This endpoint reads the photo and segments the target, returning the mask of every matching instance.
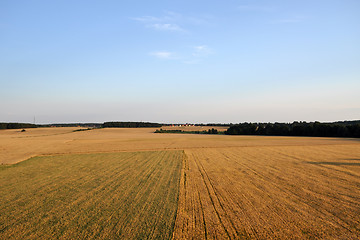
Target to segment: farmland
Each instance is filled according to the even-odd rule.
[[[242,147],[267,146],[303,145],[307,146],[318,145],[356,144],[359,142],[334,138],[288,137],[237,136],[203,136],[187,134],[154,134],[155,128],[115,129],[97,129],[89,131],[72,132],[79,128],[39,128],[37,129],[27,129],[26,133],[19,130],[0,130],[0,164],[12,164],[40,155],[69,154],[94,153],[119,152],[142,151],[180,150],[196,148]],[[206,130],[213,127],[190,127],[189,129],[185,128],[181,128],[181,130]],[[221,130],[221,126],[217,129]]]
[[[234,136],[216,135],[168,134],[154,134],[155,129],[101,129],[73,132],[76,128],[50,128],[46,129],[28,129],[25,133],[18,130],[0,130],[0,162],[5,165],[0,166],[0,191],[2,196],[0,204],[0,238],[66,238],[113,238],[208,239],[282,239],[286,238],[299,239],[356,239],[360,234],[360,141],[356,139],[295,137]]]
[[[119,239],[142,239],[146,237],[154,239],[167,239],[171,237],[176,215],[180,173],[183,151],[166,151],[159,152],[91,154],[36,157],[9,167],[2,167],[0,171],[1,198],[0,203],[0,239],[52,239],[56,238],[75,239],[94,238]]]
[[[341,146],[299,146],[227,148],[194,150],[187,150],[185,173],[182,180],[178,218],[176,223],[175,234],[175,239],[187,239],[191,238],[204,239],[208,238],[235,239],[243,238],[260,239],[285,239],[291,237],[292,239],[315,238],[327,239],[336,238],[357,238],[360,234],[360,146]]]

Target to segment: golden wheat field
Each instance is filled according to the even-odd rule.
[[[161,151],[153,152],[109,153],[36,157],[13,166],[0,168],[0,213],[0,239],[126,239],[169,239],[172,235],[177,208],[180,172],[183,155],[183,151]]]
[[[88,131],[72,132],[77,128],[38,128],[21,132],[17,130],[0,130],[0,190],[1,194],[0,215],[0,238],[27,239],[78,238],[101,239],[127,238],[136,239],[357,239],[360,235],[360,141],[355,139],[296,137],[231,136],[153,133],[156,129],[96,129]]]
[[[76,128],[65,127],[63,128],[47,128],[27,129],[26,133],[18,129],[14,130],[0,130],[0,164],[13,164],[30,158],[30,157],[42,155],[67,154],[89,153],[135,151],[180,150],[196,148],[242,147],[251,146],[282,146],[289,145],[291,146],[302,145],[310,146],[317,145],[358,144],[356,141],[332,138],[288,137],[237,136],[211,135],[173,134],[154,134],[155,128],[142,128],[128,129],[124,128],[114,129],[109,128],[87,131],[73,132]],[[212,127],[200,128],[205,130]]]
[[[206,149],[193,149],[184,151],[187,155],[181,187],[181,191],[178,214],[174,235],[176,239],[212,239],[216,238],[225,239],[239,239],[243,238],[258,239],[311,239],[315,238],[324,239],[355,239],[360,237],[360,150],[359,145],[321,145],[319,146],[296,146],[254,147]]]

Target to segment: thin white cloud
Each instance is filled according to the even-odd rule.
[[[164,23],[154,23],[156,24],[151,24],[147,25],[147,26],[156,30],[163,31],[176,31],[181,32],[185,31],[185,30],[181,28],[181,27],[176,24]]]
[[[207,56],[213,53],[213,52],[208,46],[204,45],[198,45],[200,46],[195,46],[193,47],[194,51],[192,55],[196,57],[202,57]]]
[[[166,12],[165,16],[159,17],[149,16],[145,16],[133,18],[132,19],[136,21],[141,22],[148,28],[151,28],[158,31],[165,31],[180,32],[184,32],[185,30],[181,27],[179,23],[178,16],[174,15],[176,14],[171,12]]]
[[[198,51],[203,51],[207,49],[206,45],[201,45],[199,46],[195,46],[194,48]]]
[[[186,64],[198,64],[200,63],[206,58],[210,55],[213,54],[213,50],[206,45],[196,45],[198,46],[193,46],[191,47],[191,51],[186,52],[188,53],[183,53],[179,55],[178,53],[169,51],[153,51],[148,54],[159,59],[168,60],[174,60],[179,61]]]
[[[169,11],[165,11],[163,16],[158,17],[154,16],[146,16],[131,18],[133,20],[143,23],[145,27],[151,28],[155,30],[161,31],[182,32],[187,32],[186,27],[185,29],[184,25],[197,25],[206,24],[207,21],[203,19],[193,17],[185,16],[181,14]]]
[[[154,51],[156,52],[151,52],[150,55],[160,59],[173,59],[175,58],[175,54],[173,52],[165,51]]]
[[[148,23],[151,22],[155,22],[162,21],[162,19],[156,17],[150,16],[145,16],[141,17],[131,18],[131,19],[136,21]]]
[[[213,54],[213,50],[206,45],[198,45],[192,47],[192,52],[190,56],[186,59],[183,62],[183,63],[188,64],[199,64],[206,58],[210,55]]]

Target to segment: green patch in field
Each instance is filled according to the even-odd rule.
[[[9,167],[2,167],[0,173],[0,239],[52,239],[56,238],[73,239],[95,238],[116,239],[171,239],[177,210],[180,175],[183,151],[159,151],[157,152],[142,152],[95,154],[71,155],[36,157]]]

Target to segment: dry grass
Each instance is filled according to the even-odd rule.
[[[354,145],[287,146],[204,149],[186,150],[187,159],[182,179],[178,215],[174,235],[174,239],[237,239],[241,238],[262,239],[311,239],[315,238],[326,239],[357,239],[360,235],[360,148],[358,144]]]
[[[38,157],[10,166],[0,166],[0,239],[144,239],[171,239],[177,208],[180,173],[183,151],[164,151],[162,152],[116,153]]]

